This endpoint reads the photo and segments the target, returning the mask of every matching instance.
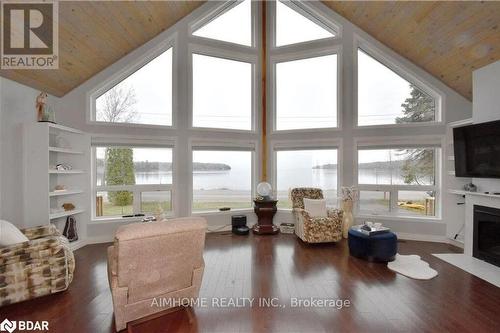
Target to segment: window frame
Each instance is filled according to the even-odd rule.
[[[199,216],[224,214],[225,213],[231,214],[235,212],[243,213],[253,211],[251,204],[256,192],[256,183],[257,179],[260,179],[259,168],[259,163],[257,156],[260,156],[259,142],[256,140],[233,140],[231,143],[226,140],[206,140],[198,138],[191,138],[188,143],[189,147],[189,155],[190,175],[188,184],[190,196],[189,199],[188,207],[190,215]],[[251,188],[250,207],[246,208],[232,209],[227,212],[223,212],[216,210],[211,210],[197,211],[193,210],[194,197],[193,170],[193,155],[194,151],[245,151],[251,153]]]
[[[286,6],[328,31],[335,35],[335,36],[296,43],[279,46],[277,46],[277,35],[276,12],[277,14],[276,5],[276,1],[269,1],[267,7],[270,13],[270,17],[275,17],[271,20],[269,29],[270,33],[269,44],[271,51],[276,50],[284,50],[299,47],[305,47],[317,44],[331,43],[333,41],[342,39],[342,26],[326,16],[322,12],[303,1],[291,0],[282,2],[282,4]]]
[[[367,41],[355,33],[353,41],[353,52],[352,56],[353,66],[353,125],[354,129],[366,129],[377,128],[381,129],[388,128],[398,128],[430,126],[441,126],[445,124],[445,94],[418,74],[411,68],[416,65],[410,64],[405,64],[398,60],[394,57],[376,47],[374,44]],[[415,86],[435,99],[436,104],[435,117],[435,121],[395,124],[359,125],[358,96],[358,49],[359,49],[402,78]]]
[[[97,87],[87,92],[86,97],[86,125],[93,125],[119,127],[155,129],[161,128],[166,129],[177,129],[178,99],[178,87],[179,83],[178,79],[178,37],[177,32],[173,32],[170,38],[158,43],[148,52],[142,56],[137,60],[131,61],[127,61],[123,58],[118,62],[122,68],[112,75],[108,77]],[[172,125],[165,125],[115,122],[96,121],[96,100],[101,96],[114,87],[145,66],[150,62],[171,48],[172,51]]]
[[[338,138],[334,139],[328,139],[324,140],[320,139],[304,140],[271,140],[269,149],[270,149],[272,177],[271,183],[273,190],[277,192],[278,171],[277,168],[278,167],[277,154],[279,151],[310,150],[330,150],[334,149],[337,150],[337,200],[339,200],[341,191],[342,183],[343,164],[342,160],[343,154],[343,149],[342,138]],[[279,210],[291,212],[293,209],[279,208]]]
[[[167,138],[139,137],[133,138],[129,137],[125,138],[112,136],[106,136],[102,137],[92,137],[90,149],[91,163],[91,223],[111,222],[120,221],[138,221],[143,217],[130,217],[126,218],[122,216],[96,216],[96,198],[98,192],[117,191],[129,191],[133,192],[134,200],[133,204],[134,214],[141,213],[141,193],[152,191],[170,191],[171,206],[171,210],[164,213],[168,217],[175,217],[178,205],[177,200],[178,188],[176,179],[178,178],[177,173],[178,168],[177,163],[177,138]],[[125,185],[99,186],[97,184],[96,148],[110,146],[134,148],[158,148],[171,149],[172,153],[172,184],[147,184]]]
[[[220,16],[238,5],[245,0],[228,0],[208,11],[202,16],[197,18],[189,23],[188,28],[188,35],[196,41],[202,41],[209,43],[240,47],[244,49],[256,49],[260,39],[257,32],[260,29],[257,29],[258,25],[260,12],[259,3],[251,0],[251,46],[217,39],[194,35],[195,31],[215,20]]]
[[[189,44],[188,49],[188,110],[188,130],[195,131],[225,132],[228,133],[249,133],[256,134],[260,129],[260,123],[258,120],[258,114],[260,94],[260,90],[258,86],[260,68],[257,54],[251,53],[244,53],[194,44]],[[251,129],[238,129],[194,126],[194,114],[193,105],[194,91],[193,87],[194,83],[193,56],[195,54],[251,64],[251,103]]]
[[[295,52],[290,52],[279,54],[273,54],[270,56],[269,77],[269,88],[268,101],[267,101],[271,115],[271,130],[272,134],[292,133],[304,132],[337,131],[342,131],[342,104],[343,100],[342,91],[343,74],[342,53],[342,45],[336,45],[334,46],[324,47],[313,50],[306,50]],[[276,69],[278,63],[281,63],[316,58],[330,55],[337,55],[337,94],[336,117],[337,123],[335,127],[304,128],[279,130],[277,128],[277,73]]]
[[[403,219],[429,221],[442,221],[443,187],[443,181],[442,170],[445,139],[443,136],[414,136],[410,138],[406,137],[383,137],[361,138],[355,138],[354,143],[353,184],[360,191],[371,191],[390,192],[389,214],[371,214],[361,210],[359,206],[360,201],[358,199],[355,209],[355,216],[358,218],[378,218],[399,220]],[[419,185],[359,184],[359,175],[358,152],[362,150],[389,149],[412,148],[434,148],[438,150],[434,162],[435,175],[434,176],[434,185]],[[398,191],[435,191],[435,216],[403,215],[391,213],[397,207]]]

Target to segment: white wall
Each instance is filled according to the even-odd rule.
[[[0,110],[1,114],[0,127],[0,183],[1,217],[23,228],[23,188],[24,184],[23,175],[23,148],[22,124],[26,122],[36,122],[35,102],[39,91],[7,79],[1,78],[0,81],[1,88],[0,93]],[[49,101],[52,105],[57,106],[58,98],[49,95]]]
[[[480,123],[497,120],[500,120],[500,61],[496,62],[481,68],[473,72],[473,114],[472,118],[474,123]],[[500,192],[500,179],[494,179],[474,178],[472,182],[478,186],[478,191],[484,192],[487,191]]]
[[[191,177],[189,170],[190,160],[189,139],[194,137],[204,140],[220,140],[230,143],[238,140],[255,141],[260,139],[259,131],[251,133],[201,131],[189,129],[189,80],[188,43],[196,43],[202,46],[207,43],[188,35],[188,24],[201,16],[217,4],[209,2],[201,7],[169,29],[99,73],[60,99],[57,116],[59,122],[99,136],[110,135],[123,137],[132,136],[153,138],[177,137],[176,154],[178,170],[176,185],[179,190],[175,203],[178,215],[183,216],[189,213],[189,204]],[[173,32],[177,34],[177,73],[178,77],[177,128],[159,128],[111,126],[96,125],[87,122],[88,93],[118,73],[125,70],[151,52],[159,43],[172,36]],[[443,93],[444,101],[443,115],[446,123],[471,117],[471,103],[438,80],[378,42],[322,4],[314,2],[310,4],[327,17],[342,25],[342,39],[340,43],[342,60],[342,99],[343,103],[341,107],[342,131],[317,130],[312,132],[272,133],[268,130],[270,140],[304,140],[313,138],[320,140],[341,139],[343,146],[341,160],[343,171],[341,185],[353,184],[354,142],[356,138],[368,137],[430,135],[445,135],[445,124],[425,127],[417,126],[400,128],[372,129],[354,128],[353,54],[355,49],[353,39],[355,34],[366,40],[409,72]],[[23,116],[18,120],[10,110],[6,120],[5,131],[1,136],[9,139],[2,151],[2,161],[4,160],[3,151],[7,152],[9,161],[20,162],[19,145],[13,144],[19,139],[20,131],[15,129],[20,122],[34,116],[33,105],[36,92],[7,81],[8,91],[5,96],[9,110],[16,108]],[[454,207],[444,207],[443,220],[438,222],[412,221],[383,221],[395,230],[408,235],[419,235],[427,239],[437,239],[445,236],[446,210]],[[22,212],[11,206],[20,200],[19,195],[22,189],[16,190],[17,172],[15,177],[4,169],[1,179],[5,181],[6,192],[14,191],[14,195],[3,203],[10,207],[5,213],[5,217],[19,218]],[[115,230],[122,222],[89,223],[88,234],[90,240],[110,240]],[[230,214],[207,215],[211,229],[230,223]],[[289,220],[292,216],[287,212],[280,212],[274,222],[279,223]],[[242,50],[241,47],[223,45],[219,46],[229,52]],[[254,213],[247,211],[250,223],[255,220]],[[267,175],[271,175],[271,160],[269,162]],[[256,111],[261,115],[260,102]],[[269,151],[270,158],[274,155]]]

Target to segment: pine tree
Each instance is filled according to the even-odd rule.
[[[435,103],[433,98],[419,89],[415,85],[410,84],[411,91],[410,93],[410,97],[406,99],[404,103],[401,105],[403,109],[403,117],[396,117],[396,123],[400,124],[405,123],[426,122],[430,121],[434,121],[435,117]]]
[[[105,153],[106,171],[106,184],[111,186],[114,185],[135,185],[135,178],[133,158],[133,148],[107,148]],[[116,206],[125,206],[133,204],[133,193],[128,191],[108,192],[108,197],[111,203]]]
[[[402,167],[403,179],[406,184],[416,184],[434,182],[434,149],[401,149],[400,154],[406,156]],[[400,124],[405,123],[426,122],[435,120],[435,104],[434,99],[413,85],[410,85],[411,90],[410,95],[401,106],[403,109],[403,116],[396,118],[396,123]]]

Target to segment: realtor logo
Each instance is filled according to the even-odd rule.
[[[16,328],[16,322],[14,321],[10,321],[7,319],[4,320],[4,321],[0,323],[0,331],[6,331],[10,333],[12,333]]]
[[[2,38],[1,47],[1,56],[0,69],[58,69],[58,2],[12,1],[2,1],[2,15],[1,34]]]

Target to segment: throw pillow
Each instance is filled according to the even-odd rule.
[[[326,200],[324,199],[310,199],[304,198],[304,208],[306,212],[308,212],[311,217],[327,217],[327,213]]]
[[[29,239],[15,226],[11,223],[0,219],[0,247],[3,247],[15,244],[29,241]]]

